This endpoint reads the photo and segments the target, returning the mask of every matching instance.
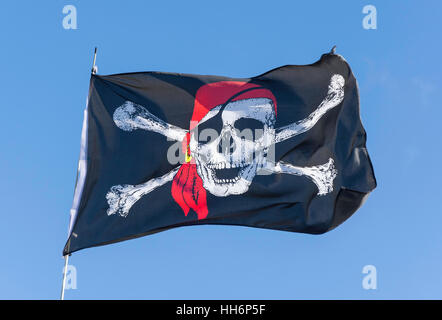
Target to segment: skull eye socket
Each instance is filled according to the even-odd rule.
[[[242,119],[238,119],[234,124],[234,127],[237,131],[237,133],[240,137],[250,141],[258,140],[259,139],[263,136],[264,130],[264,123],[258,120],[251,118],[240,118]]]
[[[218,136],[218,132],[215,130],[214,129],[205,127],[201,128],[198,127],[198,132],[197,130],[198,137],[197,135],[197,140],[199,144],[206,144],[211,142],[217,138]]]
[[[198,124],[197,128],[198,132],[198,139],[197,139],[199,143],[204,144],[208,143],[216,139],[221,131],[223,126],[223,122],[219,113],[213,117],[202,123]]]

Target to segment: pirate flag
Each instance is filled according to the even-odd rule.
[[[360,120],[357,82],[348,65],[340,55],[325,54],[314,64],[302,66],[286,65],[251,78],[242,78],[157,72],[126,73],[105,76],[92,74],[87,107],[85,111],[79,167],[70,224],[69,238],[63,251],[65,255],[81,249],[143,236],[176,227],[203,224],[237,225],[315,234],[323,233],[336,227],[353,214],[376,185],[373,169],[366,147],[366,134]]]

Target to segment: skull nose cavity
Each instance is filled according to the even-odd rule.
[[[217,147],[218,147],[218,151],[220,154],[227,155],[231,154],[235,151],[236,147],[236,145],[233,139],[231,132],[227,131],[222,134],[222,135]]]

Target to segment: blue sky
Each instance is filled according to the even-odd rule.
[[[442,88],[440,56],[442,45],[440,39],[442,2],[436,1],[193,1],[70,1],[29,1],[1,2],[0,7],[0,85],[1,89],[0,162],[1,183],[0,264],[0,299],[59,299],[63,261],[61,253],[66,237],[75,181],[83,113],[87,93],[94,45],[99,47],[97,65],[101,74],[151,70],[224,75],[234,77],[249,77],[285,64],[307,64],[315,61],[334,45],[350,64],[359,82],[361,99],[361,116],[368,135],[367,144],[379,185],[361,209],[341,226],[327,234],[317,236],[230,226],[204,226],[180,228],[133,240],[74,253],[70,261],[77,269],[77,289],[66,291],[66,299],[225,299],[351,299],[442,298],[442,204],[441,141],[442,137],[440,92]],[[377,7],[377,30],[362,29],[362,7],[371,3]],[[76,5],[78,18],[78,30],[66,30],[62,28],[63,6]],[[364,290],[362,268],[369,264],[377,266],[377,290]]]

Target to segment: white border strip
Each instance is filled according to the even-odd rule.
[[[68,237],[71,235],[74,223],[75,223],[82,194],[85,182],[87,171],[87,159],[88,137],[88,103],[86,103],[86,107],[84,111],[84,116],[81,137],[81,144],[79,160],[78,167],[78,172],[77,181],[75,189],[73,203],[72,207],[70,211],[70,219]]]

